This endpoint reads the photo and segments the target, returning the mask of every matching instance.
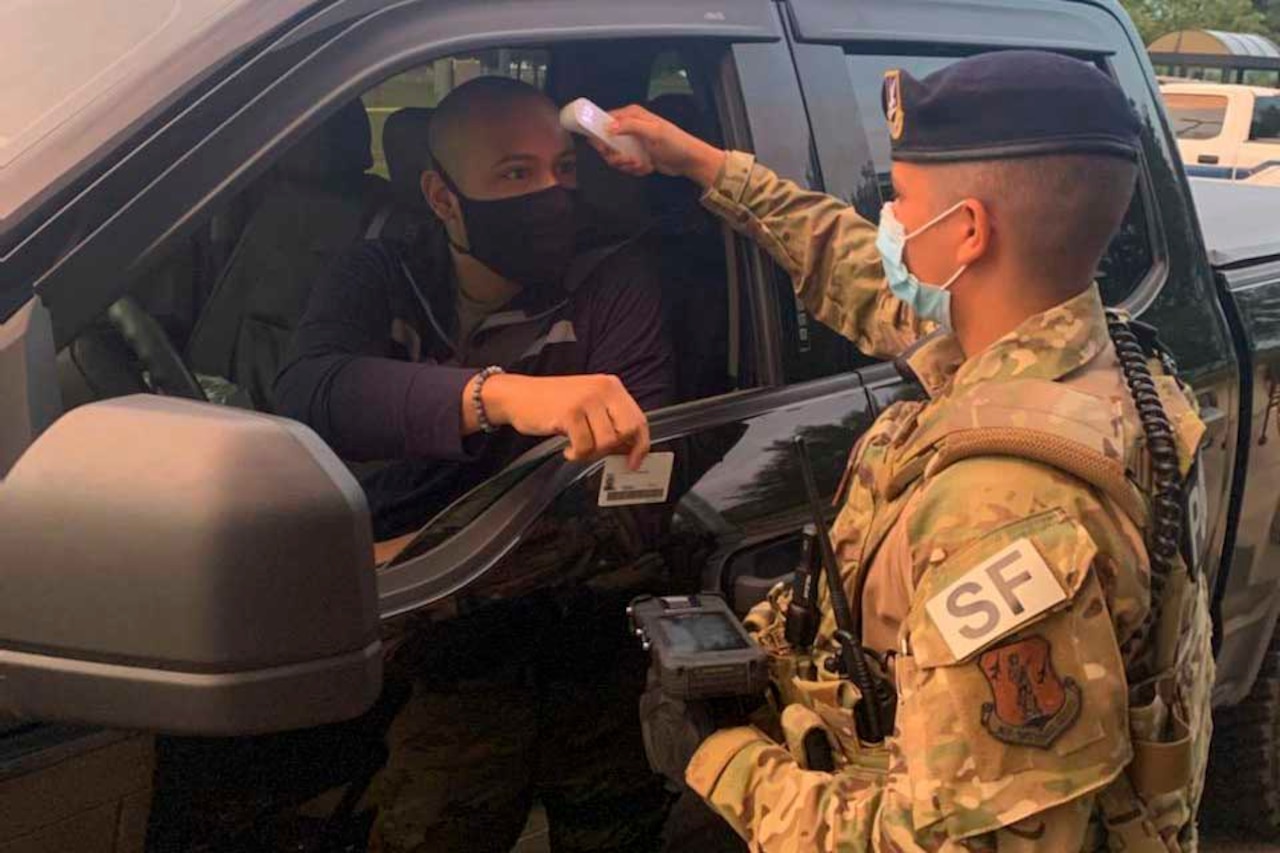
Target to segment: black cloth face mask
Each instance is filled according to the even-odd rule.
[[[437,167],[436,171],[458,200],[470,248],[449,241],[457,251],[468,254],[505,278],[526,287],[545,288],[560,284],[575,253],[577,232],[576,193],[560,185],[513,197],[489,200],[478,200],[465,196],[447,174]]]

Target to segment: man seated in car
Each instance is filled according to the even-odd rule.
[[[641,412],[672,402],[672,358],[662,325],[658,286],[636,247],[607,246],[581,251],[582,217],[575,215],[575,151],[549,99],[531,86],[507,78],[484,77],[453,90],[434,113],[429,138],[435,170],[423,173],[422,190],[442,226],[410,245],[370,240],[354,251],[313,293],[275,388],[282,413],[309,424],[347,461],[402,460],[364,478],[379,539],[410,530],[467,487],[485,479],[543,436],[561,434],[569,438],[568,459],[586,459],[624,450],[637,462],[648,449],[647,426]],[[507,371],[480,381],[479,372],[492,365]]]
[[[624,452],[637,465],[649,449],[646,411],[673,402],[674,371],[657,282],[637,244],[599,246],[585,240],[575,201],[575,150],[550,99],[527,84],[502,78],[478,78],[451,92],[433,114],[429,136],[433,169],[422,174],[422,190],[441,227],[410,243],[367,241],[316,286],[275,388],[281,412],[309,424],[348,461],[380,461],[364,480],[379,539],[410,531],[468,488],[493,474],[544,436],[565,435],[571,461]],[[379,850],[508,850],[518,838],[534,795],[547,807],[553,835],[573,850],[647,849],[659,833],[667,797],[644,761],[635,704],[643,683],[644,660],[622,631],[622,601],[578,589],[532,594],[414,630],[393,662],[414,679],[414,696],[392,729],[392,757],[377,788]]]

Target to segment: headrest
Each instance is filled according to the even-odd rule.
[[[368,115],[361,100],[357,99],[347,104],[299,142],[282,157],[277,166],[281,174],[294,179],[311,179],[355,176],[363,173],[372,166],[371,141],[371,129]]]
[[[646,192],[651,210],[655,216],[680,218],[700,209],[697,201],[702,191],[694,184],[687,180],[655,173],[647,179]],[[710,126],[692,95],[673,93],[659,96],[651,100],[647,105],[652,112],[697,137],[718,146],[719,142],[710,132]]]
[[[383,127],[383,149],[387,164],[390,181],[396,192],[408,200],[421,201],[420,178],[422,173],[431,167],[428,135],[431,116],[434,110],[426,107],[405,107],[389,115]]]
[[[655,114],[669,121],[689,133],[717,145],[718,139],[712,139],[707,124],[694,96],[689,94],[669,93],[654,98],[646,105]]]

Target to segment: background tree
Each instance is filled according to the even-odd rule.
[[[1149,44],[1161,35],[1184,29],[1214,29],[1235,32],[1275,35],[1272,25],[1280,25],[1280,3],[1275,0],[1120,0],[1133,19],[1145,44]]]
[[[1254,7],[1264,16],[1266,29],[1273,40],[1280,41],[1280,0],[1253,0]]]

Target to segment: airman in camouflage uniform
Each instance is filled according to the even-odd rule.
[[[1212,669],[1205,588],[1180,559],[1166,581],[1155,624],[1147,533],[1152,522],[1151,465],[1144,431],[1120,365],[1098,289],[1087,280],[1121,216],[1134,173],[1121,171],[1136,159],[1139,129],[1120,90],[1092,65],[1037,52],[1008,52],[965,59],[922,81],[891,71],[885,87],[901,206],[910,166],[933,182],[954,181],[954,163],[1016,162],[1023,170],[984,186],[1011,193],[1006,177],[1078,164],[1079,175],[1059,175],[1064,218],[1090,211],[1088,182],[1106,176],[1127,181],[1101,234],[1094,234],[1083,280],[1062,299],[1009,307],[1020,292],[1008,291],[980,308],[1004,315],[1005,327],[975,348],[976,304],[956,297],[955,335],[920,316],[950,322],[950,315],[889,280],[884,234],[841,201],[799,188],[739,152],[715,152],[633,107],[617,112],[615,129],[644,140],[656,168],[705,185],[704,205],[763,246],[792,277],[798,296],[816,317],[874,355],[899,358],[921,380],[929,399],[892,405],[854,448],[832,537],[845,593],[861,614],[862,641],[891,671],[898,695],[895,727],[883,743],[866,743],[855,730],[856,687],[824,664],[837,653],[831,601],[821,598],[822,622],[812,652],[790,648],[782,631],[790,589],[778,587],[747,621],[771,655],[782,704],[779,738],[752,726],[721,730],[701,744],[685,779],[757,851],[1194,850],[1195,822],[1209,740]],[[1188,475],[1204,430],[1189,396],[1172,376],[1156,375],[1155,384],[1174,433],[1181,475]],[[957,203],[962,252],[978,234],[994,241],[1019,239],[1001,198]],[[835,772],[808,769],[802,736],[817,727],[835,753]],[[911,240],[952,214],[936,209],[917,218]],[[603,151],[616,167],[643,174],[645,165]],[[1028,278],[1021,293],[1037,293],[1059,270],[1046,269],[1045,283]],[[922,270],[927,255],[913,244],[912,268]],[[985,260],[970,253],[971,277]],[[1116,189],[1098,184],[1099,198]]]

